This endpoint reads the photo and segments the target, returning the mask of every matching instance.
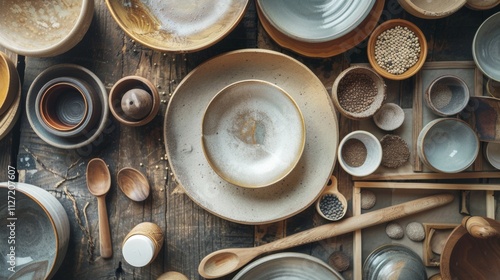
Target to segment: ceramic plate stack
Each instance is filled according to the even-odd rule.
[[[19,116],[19,107],[21,100],[21,86],[19,76],[16,68],[13,62],[9,59],[5,53],[0,52],[0,140],[4,138],[8,134],[15,124]]]
[[[285,0],[257,0],[257,7],[258,16],[262,25],[271,38],[283,47],[303,55],[311,57],[330,57],[344,52],[354,47],[368,37],[371,32],[375,27],[383,10],[384,2],[379,0],[355,1],[341,0],[343,1],[325,0],[305,1],[295,0],[291,1]]]
[[[176,89],[169,103],[165,117],[164,133],[167,155],[177,182],[182,185],[189,197],[209,212],[231,221],[247,224],[262,224],[285,219],[307,208],[318,198],[333,170],[338,142],[338,123],[332,102],[322,82],[303,64],[283,54],[271,51],[248,49],[228,53],[209,60],[188,74]],[[284,168],[272,174],[261,174],[266,182],[257,182],[255,172],[265,172],[264,164],[276,168],[275,159],[265,154],[269,151],[276,153],[279,160],[284,159]],[[234,178],[226,178],[227,174],[239,174]],[[251,147],[242,149],[248,141]],[[241,182],[249,182],[252,186],[246,186]],[[252,158],[262,151],[264,155]],[[248,110],[254,113],[245,114]],[[248,152],[248,156],[241,155]]]

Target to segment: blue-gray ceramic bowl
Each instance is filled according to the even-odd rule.
[[[500,11],[487,19],[481,24],[477,31],[473,40],[472,49],[473,58],[478,68],[488,77],[493,80],[500,81]]]

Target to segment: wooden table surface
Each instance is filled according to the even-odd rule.
[[[325,59],[307,58],[281,48],[266,33],[260,25],[253,0],[251,0],[245,16],[236,29],[220,42],[202,51],[186,54],[161,53],[140,45],[125,34],[112,18],[103,0],[96,0],[94,17],[89,30],[81,42],[67,53],[51,58],[18,57],[18,69],[24,79],[22,92],[24,99],[29,87],[38,74],[49,66],[61,63],[75,63],[90,69],[100,78],[109,90],[119,78],[129,75],[140,75],[150,80],[159,88],[163,102],[157,117],[149,124],[142,127],[128,127],[120,124],[110,116],[110,121],[101,136],[92,144],[77,150],[64,150],[52,147],[37,137],[27,121],[24,107],[18,124],[9,135],[0,142],[0,181],[7,181],[7,165],[16,166],[19,173],[18,180],[41,187],[56,196],[65,208],[70,219],[71,231],[70,245],[64,261],[54,279],[155,279],[164,272],[175,271],[183,273],[190,279],[202,279],[197,272],[198,263],[206,255],[216,250],[231,247],[246,247],[260,245],[326,222],[311,207],[284,221],[258,226],[244,225],[224,220],[205,211],[184,194],[182,189],[176,185],[166,154],[163,136],[164,117],[169,98],[183,78],[198,65],[210,58],[228,51],[249,48],[261,48],[279,51],[297,59],[310,68],[321,80],[329,92],[337,75],[351,63],[366,63],[366,40],[346,53]],[[404,11],[395,0],[387,0],[380,22],[395,18],[405,18],[415,23],[423,30],[429,45],[428,61],[472,61],[471,45],[476,30],[487,17],[500,10],[474,11],[465,7],[447,18],[435,20],[426,20],[414,17]],[[112,177],[112,186],[106,200],[110,222],[114,256],[110,259],[102,259],[99,255],[97,208],[97,200],[87,191],[85,171],[88,161],[96,157],[102,158],[109,166]],[[164,246],[154,263],[143,268],[134,268],[125,262],[121,253],[121,244],[126,234],[137,224],[145,221],[154,222],[162,228],[165,234]],[[122,167],[134,167],[145,173],[152,187],[152,193],[146,201],[139,203],[129,200],[118,188],[115,175]],[[332,252],[340,250],[352,258],[353,250],[353,234],[346,234],[331,239],[286,250],[310,254],[326,261]],[[347,216],[352,216],[352,179],[336,165],[334,172],[339,182],[339,188],[349,201]],[[398,101],[404,107],[411,107],[412,78],[400,83],[399,90],[410,92]],[[340,137],[349,132],[351,123],[340,116]],[[352,266],[342,274],[347,279],[353,279]],[[82,225],[77,224],[76,214],[83,220]],[[89,230],[90,236],[83,233],[86,226]],[[88,224],[85,223],[84,215],[88,216]]]

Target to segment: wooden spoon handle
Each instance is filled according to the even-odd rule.
[[[471,235],[477,238],[486,238],[499,235],[499,233],[485,218],[477,216],[473,216],[475,217],[467,217],[463,218],[462,223],[462,225],[466,228],[470,235]]]
[[[111,258],[113,253],[112,249],[109,222],[108,218],[106,205],[105,196],[97,196],[98,204],[99,230],[100,252],[101,257],[106,258]]]
[[[338,222],[324,225],[301,232],[273,242],[257,247],[261,252],[268,252],[281,250],[317,241],[351,232],[360,229],[398,219],[406,216],[450,203],[455,197],[451,194],[439,194],[403,203],[377,210],[357,216],[350,217]]]

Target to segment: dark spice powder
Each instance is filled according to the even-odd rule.
[[[361,73],[351,73],[342,78],[339,83],[338,88],[337,94],[339,102],[342,108],[349,112],[354,113],[360,113],[367,110],[374,101],[378,91],[375,83],[368,75]]]
[[[400,136],[396,135],[389,134],[384,136],[381,140],[382,152],[382,160],[381,164],[386,167],[391,168],[397,168],[404,165],[409,159],[410,155],[409,147],[405,141]]]
[[[365,161],[367,157],[367,149],[365,145],[360,140],[352,138],[345,142],[341,152],[341,155],[345,163],[352,167],[357,167],[362,166]]]

